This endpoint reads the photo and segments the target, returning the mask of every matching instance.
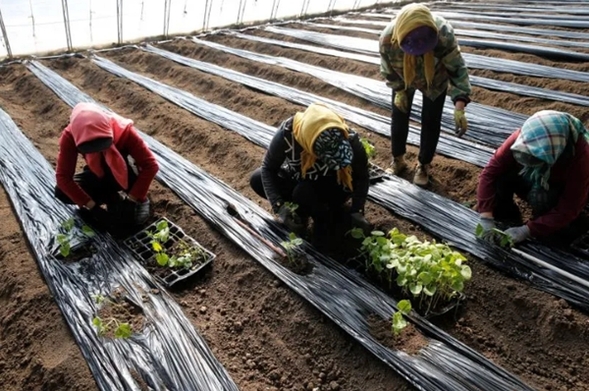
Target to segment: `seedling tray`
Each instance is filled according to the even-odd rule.
[[[382,181],[386,175],[387,175],[385,171],[376,165],[372,163],[369,163],[369,178],[370,184],[373,184]]]
[[[154,277],[161,281],[166,287],[170,287],[195,275],[202,270],[214,260],[216,255],[201,245],[193,238],[189,236],[179,227],[164,217],[162,217],[134,235],[125,240],[124,243],[135,255],[138,259]],[[171,268],[168,266],[160,266],[156,260],[156,253],[152,246],[152,239],[148,233],[157,231],[157,225],[162,221],[166,221],[169,229],[169,239],[162,246],[166,252],[172,252],[177,244],[182,241],[186,243],[190,248],[196,248],[202,255],[198,262],[193,264],[191,268]]]

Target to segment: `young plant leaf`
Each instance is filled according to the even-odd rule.
[[[365,238],[365,236],[363,230],[360,228],[354,228],[349,231],[349,232],[353,239],[360,239]]]
[[[478,237],[482,237],[484,230],[483,226],[479,223],[478,223],[475,230],[475,235]]]
[[[66,231],[67,232],[71,231],[73,228],[75,223],[73,218],[69,218],[71,219],[65,220],[62,224],[62,226]]]
[[[466,280],[470,280],[472,276],[472,272],[471,268],[467,265],[463,265],[461,268],[461,273],[462,277]]]
[[[165,266],[168,264],[169,258],[167,254],[163,253],[159,252],[161,253],[156,254],[155,259],[156,257],[156,262],[161,266]]]
[[[85,225],[82,227],[82,231],[86,236],[91,237],[95,236],[95,232],[87,225]]]
[[[163,249],[162,245],[157,241],[153,240],[155,241],[152,241],[152,247],[155,252],[161,252]]]
[[[69,242],[65,242],[61,244],[60,249],[60,253],[64,258],[68,257],[71,251],[71,247]]]
[[[131,326],[127,323],[121,323],[115,330],[114,334],[115,338],[120,338],[124,339],[128,338],[132,335],[132,331]]]
[[[400,300],[397,304],[398,311],[404,314],[409,314],[412,308],[411,303],[409,300]]]

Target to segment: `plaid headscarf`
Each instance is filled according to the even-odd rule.
[[[346,167],[352,164],[353,156],[353,151],[351,145],[348,140],[346,140],[340,129],[335,128],[331,128],[323,131],[316,140],[313,146],[314,151],[318,158],[332,170],[338,170]]]
[[[544,110],[536,113],[527,119],[522,126],[520,134],[511,148],[514,157],[518,163],[524,166],[520,173],[524,178],[531,181],[535,187],[549,189],[548,181],[552,167],[565,150],[569,148],[574,152],[574,147],[580,134],[589,142],[589,134],[580,120],[569,114],[551,110]]]

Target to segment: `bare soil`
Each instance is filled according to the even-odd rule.
[[[206,275],[186,283],[172,294],[242,390],[310,390],[317,386],[322,390],[410,390],[408,384],[359,345],[214,229],[164,186],[155,182],[150,191],[155,214],[166,216],[218,256]],[[516,281],[493,270],[469,256],[474,278],[466,288],[467,300],[456,321],[448,318],[437,325],[539,390],[589,390],[589,317],[550,295],[533,289],[526,281]],[[7,221],[0,245],[3,260],[0,278],[0,390],[95,390],[94,381],[40,275],[24,241],[4,194],[0,196],[0,211]],[[71,58],[43,62],[101,103],[134,120],[139,128],[269,210],[267,202],[259,199],[249,186],[249,173],[260,165],[265,151],[239,135],[201,119],[137,85],[102,70],[87,59]],[[274,126],[303,107],[241,86],[231,81],[191,69],[135,48],[100,54],[129,69],[187,91],[209,101]],[[0,107],[7,111],[52,165],[56,162],[58,137],[68,119],[71,109],[20,64],[0,69]],[[349,103],[385,115],[390,113],[312,77],[228,55],[184,40],[158,45],[164,49]],[[435,160],[431,190],[459,202],[473,203],[480,169],[466,163],[438,156]],[[218,35],[206,38],[233,46],[379,79],[377,66]],[[586,108],[489,91],[474,87],[474,101],[528,114],[550,107],[580,115],[587,124]],[[366,207],[369,220],[378,225],[395,226],[422,239],[432,239],[417,226],[370,202]],[[377,148],[376,163],[385,167],[390,161],[390,140],[358,128],[361,135],[369,138]],[[534,78],[516,77],[519,83],[582,91],[581,83]],[[476,51],[481,54],[552,64],[535,56],[495,51]],[[558,63],[563,68],[589,70],[589,64]],[[410,162],[415,162],[417,148],[408,145]],[[390,328],[390,322],[380,324],[380,329]],[[411,179],[411,169],[405,177]]]

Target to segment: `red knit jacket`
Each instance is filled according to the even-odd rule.
[[[131,188],[128,194],[141,202],[145,201],[148,190],[159,169],[156,159],[134,127],[131,126],[118,141],[115,146],[124,157],[130,155],[134,160],[139,172],[137,179]],[[77,149],[72,134],[63,131],[59,141],[59,150],[56,171],[56,177],[57,187],[63,191],[71,200],[81,207],[87,204],[92,198],[73,180],[79,153]]]
[[[564,185],[564,190],[556,206],[545,214],[535,219],[528,221],[527,225],[533,237],[545,237],[565,227],[578,217],[587,203],[589,194],[589,144],[581,136],[575,147],[574,156],[567,158],[559,158],[552,168],[549,180],[549,185]],[[508,172],[514,170],[518,173],[523,167],[515,159],[510,149],[521,132],[518,128],[497,150],[480,175],[477,193],[478,202],[477,209],[479,213],[492,212],[494,207],[495,195],[494,183],[496,179]]]

